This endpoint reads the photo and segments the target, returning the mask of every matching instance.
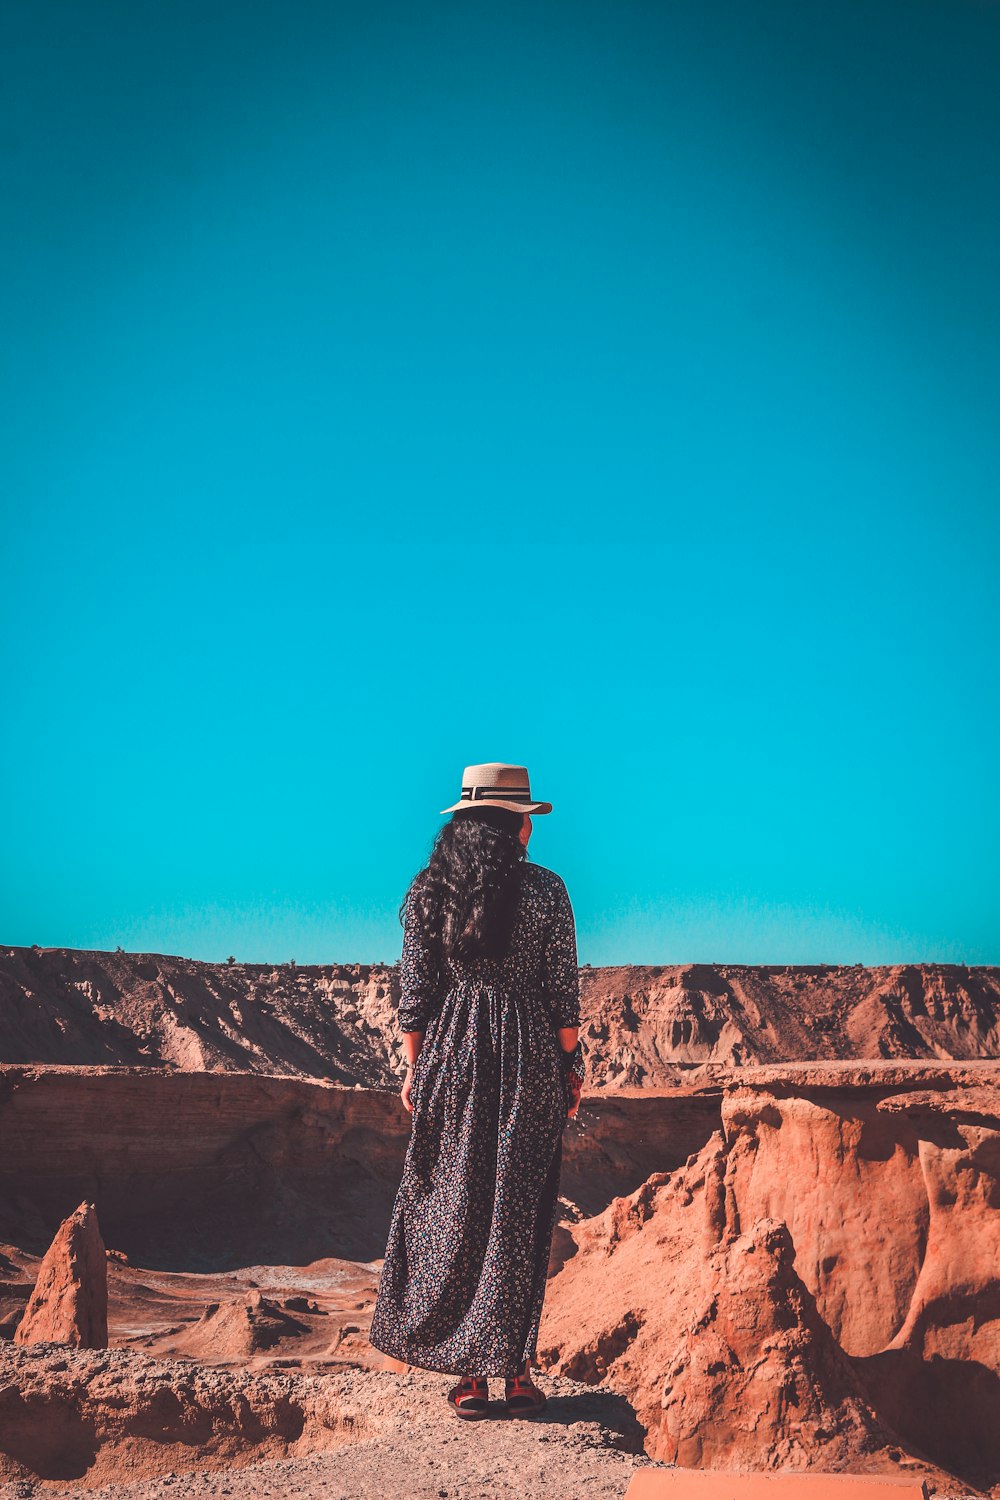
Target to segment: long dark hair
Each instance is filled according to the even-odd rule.
[[[467,960],[479,957],[503,958],[509,947],[526,848],[519,839],[524,814],[490,806],[458,811],[437,831],[427,865],[415,876],[400,907],[400,921],[404,920],[410,898],[426,939],[445,957]]]

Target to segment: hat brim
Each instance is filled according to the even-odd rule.
[[[441,810],[441,814],[470,810],[481,807],[497,807],[517,812],[544,814],[551,812],[552,804],[548,802],[523,803],[504,800],[483,798],[475,801],[464,799],[446,808]]]

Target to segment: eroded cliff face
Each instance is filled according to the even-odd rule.
[[[56,949],[0,948],[0,1061],[87,1065],[121,1063],[195,1071],[259,1072],[389,1087],[403,1057],[396,1019],[398,968],[394,965],[336,965],[307,967],[202,963],[164,955],[90,952]],[[671,1086],[690,1067],[755,1065],[769,1061],[893,1057],[956,1059],[1000,1056],[1000,969],[939,965],[857,967],[724,966],[690,965],[581,969],[581,1008],[592,1090]]]
[[[95,1200],[107,1242],[148,1267],[205,1271],[260,1261],[291,1265],[334,1256],[367,1263],[382,1256],[411,1122],[395,1088],[376,1090],[258,1074],[190,1073],[127,1067],[76,1068],[0,1064],[0,1241],[42,1254],[63,1218],[83,1197]],[[710,1084],[661,1095],[594,1098],[565,1132],[562,1183],[568,1221],[601,1211],[619,1192],[637,1187],[656,1169],[676,1168],[720,1126],[720,1088]]]
[[[722,1090],[720,1128],[680,1170],[652,1175],[643,1186],[569,1229],[574,1245],[549,1287],[539,1349],[545,1363],[578,1379],[606,1382],[632,1400],[649,1433],[648,1452],[671,1461],[702,1466],[870,1467],[889,1470],[921,1461],[975,1484],[996,1483],[1000,1475],[1000,1276],[996,1253],[1000,1199],[1000,1070],[992,1062],[959,1066],[888,1064],[760,1068],[733,1077]]]
[[[591,1082],[600,1087],[664,1085],[672,1080],[679,1065],[752,1066],[774,1061],[900,1058],[959,1060],[1000,1056],[1000,970],[942,965],[905,965],[880,968],[686,965],[657,968],[630,967],[581,970],[583,1034],[591,1065]]]
[[[46,1246],[65,1213],[84,1197],[95,1202],[107,1244],[150,1267],[201,1270],[261,1261],[290,1265],[333,1255],[365,1262],[381,1255],[410,1120],[396,1094],[258,1074],[183,1073],[141,1068],[56,1068],[11,1066],[0,1069],[0,1240],[38,1253]]]
[[[127,1064],[170,1068],[188,1072],[220,1071],[269,1073],[369,1085],[389,1084],[403,1055],[394,1018],[398,994],[396,971],[388,966],[336,965],[302,969],[289,965],[213,965],[169,956],[52,949],[0,948],[0,1061],[76,1065]]]

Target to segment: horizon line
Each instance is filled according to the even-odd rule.
[[[966,971],[1000,971],[1000,964],[977,964],[935,959],[909,959],[870,964],[858,962],[830,961],[803,962],[787,961],[750,962],[737,960],[688,959],[684,960],[596,964],[578,963],[578,970],[640,969],[657,970],[699,967],[714,969],[771,969],[828,971],[832,969],[871,970],[906,968],[922,968],[952,969]],[[401,960],[331,960],[325,963],[300,963],[294,959],[277,960],[203,959],[184,954],[165,953],[157,950],[114,948],[80,948],[56,945],[0,944],[0,951],[11,953],[55,953],[154,958],[224,968],[245,968],[292,969],[296,971],[320,970],[333,968],[388,969],[397,968]]]

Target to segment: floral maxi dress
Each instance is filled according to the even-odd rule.
[[[558,1198],[563,1133],[570,1099],[556,1028],[579,1026],[579,980],[573,911],[563,879],[546,867],[524,862],[508,957],[464,962],[446,959],[439,970],[408,907],[405,915],[398,1019],[402,1031],[425,1030],[411,1081],[411,1128],[402,1175],[395,1200],[369,1337],[373,1347],[405,1363],[440,1372],[513,1377],[535,1354]]]

